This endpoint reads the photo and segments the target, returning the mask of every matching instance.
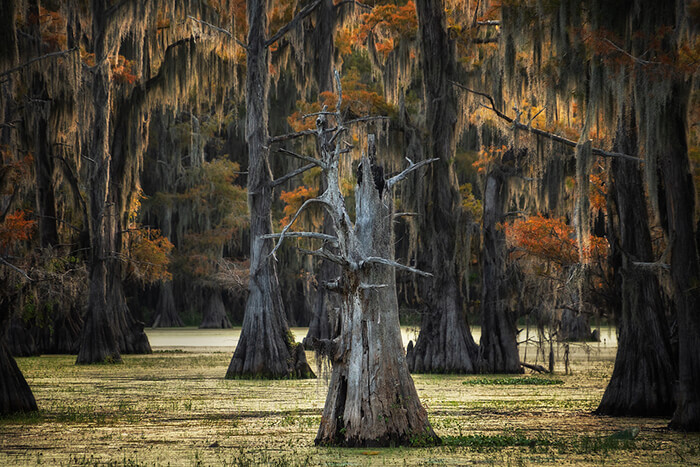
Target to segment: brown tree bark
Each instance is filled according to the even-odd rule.
[[[415,346],[408,357],[410,371],[420,373],[441,372],[474,373],[477,369],[478,348],[471,335],[463,309],[463,298],[458,285],[455,254],[458,230],[462,225],[460,197],[452,160],[455,156],[456,100],[451,82],[455,66],[452,46],[447,35],[443,0],[418,0],[416,4],[419,24],[419,35],[426,109],[425,116],[428,137],[427,156],[441,159],[430,168],[424,184],[427,193],[424,204],[418,207],[420,214],[420,251],[418,261],[419,267],[433,271],[426,298],[427,308],[422,320],[420,333]]]
[[[246,84],[246,138],[249,154],[248,179],[248,196],[250,215],[250,236],[251,240],[249,292],[241,335],[226,374],[226,378],[270,378],[309,377],[313,375],[305,360],[304,353],[295,352],[295,344],[291,339],[282,301],[280,288],[274,262],[269,258],[273,243],[260,237],[272,233],[271,208],[273,197],[272,179],[269,162],[268,99],[270,84],[269,67],[270,61],[268,48],[266,44],[267,22],[267,0],[252,0],[247,2],[248,26]],[[294,357],[303,358],[303,362],[296,362]],[[298,372],[297,366],[303,370]]]
[[[0,336],[0,415],[5,415],[20,412],[27,412],[37,410],[36,402],[32,392],[16,362],[9,352],[6,347],[4,337],[6,328],[11,313],[9,300],[3,298],[0,302]],[[0,283],[3,287],[7,286],[4,282]]]
[[[164,327],[182,327],[184,324],[179,316],[177,312],[173,290],[173,281],[167,281],[159,283],[159,296],[156,308],[156,317],[152,326],[153,328]]]
[[[206,328],[215,329],[224,329],[231,328],[232,326],[226,312],[221,292],[221,290],[215,289],[210,289],[205,292],[208,297],[206,306],[204,310],[202,320],[199,326],[200,329]]]
[[[612,158],[608,192],[609,240],[612,262],[619,288],[620,306],[617,322],[619,332],[618,347],[613,373],[596,413],[603,415],[630,416],[656,416],[671,415],[674,406],[673,383],[676,378],[676,372],[670,340],[669,330],[663,306],[660,287],[654,271],[636,266],[635,262],[653,262],[653,254],[642,177],[638,163],[620,158]],[[633,114],[622,112],[618,119],[614,150],[629,154],[637,153],[636,130]]]
[[[483,239],[482,284],[482,330],[479,366],[482,373],[522,373],[516,338],[515,312],[509,309],[507,303],[509,294],[506,279],[506,245],[505,232],[501,224],[505,220],[504,207],[507,196],[505,174],[497,167],[491,170],[486,178],[484,198],[484,210],[482,232]]]

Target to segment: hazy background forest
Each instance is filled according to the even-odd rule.
[[[115,371],[131,379],[159,363],[159,371],[188,374],[162,355],[127,357],[176,350],[157,328],[235,329],[235,354],[215,341],[199,357],[174,354],[183,365],[201,357],[202,378],[253,379],[308,378],[332,372],[324,415],[322,390],[289,423],[308,436],[321,422],[316,444],[346,446],[433,445],[440,436],[457,447],[480,442],[543,448],[535,454],[587,454],[631,448],[640,426],[694,432],[700,431],[700,209],[700,86],[696,78],[700,66],[699,1],[468,0],[306,0],[68,1],[3,0],[0,10],[0,356],[2,415],[37,410],[34,392],[57,403],[60,391],[51,393],[46,365],[56,365],[63,379],[82,372],[69,365],[126,362]],[[497,398],[557,396],[557,384],[573,406],[549,408],[552,421],[560,409],[645,419],[615,425],[619,438],[557,441],[505,431],[491,438],[465,440],[460,423],[450,425],[438,377],[455,400],[462,400],[461,375],[524,373],[541,375],[466,380],[470,385],[534,384],[530,393],[498,393]],[[365,407],[387,407],[384,422],[349,422],[352,364],[341,356],[356,291],[362,303],[363,325],[387,318],[397,333],[372,339],[362,327],[364,351],[397,366],[359,362],[362,371],[392,374],[401,394],[359,395]],[[699,439],[691,436],[688,449],[676,459],[653,457],[680,438],[645,440],[643,461],[683,462],[683,455],[698,460]],[[359,269],[343,240],[354,235],[369,244],[355,286],[342,283]],[[385,237],[362,237],[366,213],[388,218]],[[136,404],[114,419],[127,424],[151,409]],[[409,406],[417,388],[422,401],[441,407],[437,413]],[[216,396],[206,395],[199,407],[202,421],[211,416]],[[523,422],[535,409],[522,402],[503,413],[520,413]],[[225,386],[239,397],[264,386]],[[9,418],[7,437],[26,420]],[[110,379],[109,364],[89,377]],[[39,422],[66,422],[48,411]],[[240,458],[231,462],[270,462],[270,458]],[[336,188],[341,204],[326,203]],[[587,395],[577,403],[576,386]],[[346,235],[344,214],[353,226]]]

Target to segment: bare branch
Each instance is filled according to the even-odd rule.
[[[38,61],[41,61],[50,58],[63,56],[78,51],[78,46],[73,48],[61,51],[49,53],[29,60],[20,65],[10,69],[0,74],[0,78],[4,77],[20,70]]]
[[[218,32],[222,33],[226,35],[233,40],[240,46],[246,50],[248,49],[247,45],[238,39],[230,32],[225,29],[221,28],[217,26],[202,20],[196,18],[192,16],[188,15],[188,18],[196,22],[211,28]]]
[[[476,21],[476,25],[479,26],[500,26],[500,21],[498,20],[485,20],[483,21]]]
[[[277,179],[273,180],[270,184],[271,187],[274,188],[284,183],[288,180],[318,165],[315,163],[310,163],[283,176]]]
[[[661,62],[650,61],[639,58],[632,55],[628,52],[610,40],[606,38],[605,41],[607,42],[620,52],[626,55],[636,62],[643,65],[650,65],[652,64],[660,66]]]
[[[301,131],[272,137],[268,140],[268,144],[283,142],[305,136],[315,136],[318,132],[315,130],[303,130]]]
[[[459,83],[452,81],[452,84],[468,92],[484,97],[490,101],[491,107],[484,106],[491,110],[500,118],[513,125],[513,127],[522,130],[547,138],[574,148],[578,145],[578,143],[558,135],[523,124],[511,118],[496,108],[494,100],[490,95],[470,89]],[[606,151],[598,148],[592,148],[592,153],[599,156],[606,157],[617,157],[638,162],[643,162],[642,158],[622,153]]]
[[[276,259],[276,252],[280,247],[282,242],[286,236],[286,234],[290,228],[294,223],[301,213],[310,205],[314,203],[318,203],[328,205],[330,204],[327,201],[321,198],[312,198],[305,201],[302,205],[297,211],[289,223],[284,227],[282,231],[279,235],[279,239],[274,248],[270,254],[272,256]]]
[[[362,282],[359,284],[359,288],[365,290],[380,289],[389,287],[389,285],[387,284],[369,284]]]
[[[410,217],[417,216],[420,214],[413,212],[399,212],[393,214],[393,218],[406,217]]]
[[[302,155],[288,150],[284,148],[279,148],[277,152],[290,155],[294,157],[311,163],[322,168],[322,169],[326,168],[325,163],[322,161],[314,158],[314,157]]]
[[[265,43],[265,47],[269,47],[282,37],[293,28],[302,20],[312,12],[321,2],[321,0],[316,0],[314,3],[310,4],[305,7],[288,23],[284,26]]]
[[[327,242],[331,242],[337,244],[338,240],[337,237],[331,235],[315,232],[311,232],[302,231],[298,232],[288,232],[284,234],[279,233],[263,235],[259,238],[266,239],[278,239],[283,237],[290,238],[310,238],[323,240]]]
[[[407,158],[410,164],[408,168],[404,170],[396,176],[390,178],[386,183],[386,188],[389,189],[394,185],[404,179],[412,172],[426,165],[439,160],[439,158],[433,158],[431,159],[424,160],[418,163],[414,163]]]
[[[34,280],[30,277],[29,277],[27,273],[21,269],[5,260],[2,256],[0,256],[0,260],[1,262],[17,272],[30,282]]]
[[[369,263],[372,264],[381,264],[385,265],[399,269],[404,270],[420,275],[424,277],[432,277],[432,274],[409,266],[404,265],[395,261],[389,260],[385,258],[375,257],[367,257],[364,261],[365,264]]]
[[[342,257],[334,254],[322,249],[314,250],[309,250],[301,248],[297,248],[301,253],[320,257],[322,258],[340,265],[346,267],[350,264]]]

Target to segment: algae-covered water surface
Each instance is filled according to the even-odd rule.
[[[570,373],[566,375],[561,348],[554,375],[414,375],[415,384],[432,424],[444,444],[436,447],[401,447],[381,449],[350,449],[315,447],[314,442],[327,390],[327,382],[322,376],[315,380],[223,380],[232,353],[236,331],[182,330],[150,332],[154,354],[124,357],[123,364],[75,366],[75,356],[46,356],[17,359],[34,392],[40,412],[0,420],[0,465],[369,465],[560,464],[700,464],[700,435],[667,431],[665,419],[611,418],[592,415],[612,371],[616,340],[608,336],[604,343],[570,344]],[[535,361],[535,347],[528,349],[528,361]]]

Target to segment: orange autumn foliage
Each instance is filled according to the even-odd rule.
[[[515,260],[528,256],[535,257],[558,265],[563,267],[570,266],[579,262],[580,256],[573,226],[567,224],[563,218],[548,218],[539,214],[524,220],[516,220],[505,225],[507,242],[515,251]],[[589,250],[583,252],[583,258],[602,259],[607,255],[607,242],[604,238],[589,236]]]
[[[282,227],[286,226],[291,220],[294,215],[305,201],[318,196],[318,188],[307,187],[302,185],[291,191],[282,191],[280,198],[285,204],[283,211],[286,216],[279,222]]]
[[[7,215],[2,223],[0,223],[0,249],[6,251],[14,248],[20,242],[29,240],[32,236],[35,228],[36,222],[25,217],[28,213],[22,210],[18,210],[13,213]]]
[[[361,24],[357,32],[354,37],[354,43],[358,44],[362,44],[366,42],[370,34],[374,34],[376,39],[376,47],[378,52],[382,53],[385,57],[393,50],[395,43],[402,39],[411,39],[415,37],[418,29],[418,22],[416,14],[416,7],[412,0],[401,6],[393,4],[378,5],[373,8],[371,12],[363,15]]]

